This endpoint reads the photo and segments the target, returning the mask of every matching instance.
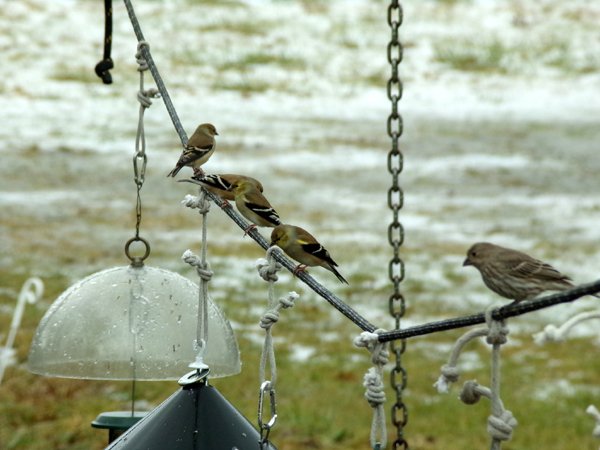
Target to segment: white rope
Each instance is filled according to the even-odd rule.
[[[295,302],[300,297],[297,293],[292,291],[276,300],[275,296],[274,283],[278,280],[277,272],[283,268],[272,256],[273,246],[266,251],[267,259],[262,258],[256,261],[256,266],[260,276],[269,283],[268,290],[268,304],[267,309],[261,318],[259,324],[265,331],[265,338],[263,346],[259,368],[259,378],[261,384],[267,381],[266,374],[268,364],[269,369],[271,388],[275,388],[277,376],[276,364],[272,336],[272,326],[279,320],[280,314],[280,310],[293,307]]]
[[[279,319],[281,310],[293,307],[299,295],[292,291],[276,300],[274,285],[278,278],[277,273],[283,266],[275,261],[272,254],[275,246],[268,249],[266,253],[267,259],[261,258],[256,262],[256,267],[260,276],[268,283],[268,303],[267,308],[260,320],[259,326],[265,330],[265,336],[259,366],[259,378],[260,382],[258,416],[258,423],[261,436],[261,443],[267,443],[270,431],[277,419],[275,393],[277,378],[277,370],[272,333],[272,327]],[[264,397],[268,391],[271,408],[271,417],[267,422],[263,421],[263,413]],[[268,367],[269,381],[266,375]]]
[[[33,277],[25,281],[18,296],[9,331],[6,342],[4,347],[0,347],[0,384],[6,368],[16,363],[16,352],[13,347],[17,332],[20,326],[26,303],[33,304],[37,302],[42,297],[44,290],[44,285],[41,279]]]
[[[491,390],[491,406],[492,414],[488,419],[488,423],[487,430],[492,439],[491,450],[499,450],[501,447],[501,441],[511,440],[513,429],[518,424],[511,411],[505,410],[500,397],[501,376],[500,367],[500,347],[507,342],[507,336],[509,331],[503,320],[497,321],[492,319],[493,306],[485,311],[486,322],[489,328],[489,332],[486,341],[492,345]]]
[[[202,217],[202,238],[201,257],[196,256],[190,249],[186,250],[182,256],[183,261],[195,268],[200,280],[198,311],[197,334],[194,344],[194,348],[197,352],[196,360],[188,366],[200,370],[208,368],[203,359],[208,341],[208,302],[209,296],[208,289],[208,285],[214,273],[211,269],[207,259],[207,214],[210,208],[210,204],[203,189],[199,189],[199,197],[187,195],[182,202],[187,208],[198,209]]]
[[[548,342],[560,342],[565,340],[572,328],[573,328],[580,323],[589,320],[596,319],[600,319],[600,310],[591,311],[580,313],[565,321],[561,326],[557,327],[552,324],[547,325],[544,330],[533,335],[534,340],[537,345],[542,345]]]
[[[448,393],[450,385],[458,380],[460,375],[460,371],[457,366],[459,357],[462,350],[467,343],[479,337],[486,336],[488,333],[488,328],[483,328],[483,327],[468,331],[457,340],[453,347],[447,364],[442,367],[440,376],[433,386],[437,389],[438,393]]]
[[[595,426],[592,433],[593,437],[600,439],[600,412],[594,405],[590,405],[586,410],[586,413],[590,414],[595,420],[596,422]]]
[[[371,354],[371,361],[373,365],[364,376],[363,381],[363,385],[366,389],[364,396],[368,403],[373,409],[373,416],[370,435],[370,444],[372,448],[385,448],[387,441],[387,434],[384,405],[386,401],[385,389],[383,381],[383,368],[389,361],[389,352],[387,348],[387,343],[382,343],[378,341],[379,333],[384,332],[381,328],[372,332],[363,332],[354,339],[354,345],[359,348],[366,348]]]
[[[507,342],[508,329],[503,321],[498,321],[491,319],[495,306],[486,309],[485,316],[487,327],[471,330],[459,338],[453,346],[448,362],[441,369],[441,375],[434,385],[439,393],[448,393],[450,384],[458,380],[460,373],[457,367],[458,359],[462,350],[467,343],[479,337],[486,336],[486,340],[492,347],[491,381],[490,388],[479,385],[476,381],[472,380],[465,382],[459,396],[460,400],[464,403],[470,405],[477,403],[482,396],[491,400],[491,414],[488,418],[487,431],[491,438],[490,450],[500,450],[502,441],[511,440],[514,429],[518,424],[511,411],[505,409],[500,396],[501,377],[500,366],[500,347]]]

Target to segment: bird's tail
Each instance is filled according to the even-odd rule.
[[[333,265],[330,265],[329,267],[330,269],[336,276],[340,282],[344,283],[348,285],[349,285],[348,281],[343,277]]]
[[[170,171],[167,175],[167,177],[175,177],[181,169],[184,166],[180,166],[178,165]]]

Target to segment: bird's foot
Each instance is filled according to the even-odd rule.
[[[193,168],[193,177],[196,178],[202,178],[205,176],[205,172],[204,171],[201,167],[196,167],[198,168]]]
[[[244,230],[244,234],[243,237],[245,237],[251,231],[257,228],[257,225],[253,224],[251,224]]]
[[[221,198],[219,198],[216,202],[219,207],[223,209],[230,208],[232,207],[230,203],[226,200]]]
[[[308,273],[306,269],[307,269],[308,266],[304,264],[299,264],[292,272],[294,276],[296,276],[300,273]]]

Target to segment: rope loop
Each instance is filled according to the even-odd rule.
[[[135,56],[138,67],[137,69],[140,73],[149,69],[148,63],[143,54],[142,49],[145,48],[148,50],[150,49],[148,42],[144,41],[140,41],[138,42],[137,51],[135,55]]]
[[[506,326],[504,320],[500,320],[500,321],[492,319],[492,314],[495,308],[491,307],[485,311],[485,319],[489,329],[488,334],[486,338],[486,343],[493,345],[504,345],[507,341],[507,335],[509,334],[509,330]]]

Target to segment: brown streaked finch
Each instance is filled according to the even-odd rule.
[[[571,279],[550,265],[519,251],[484,242],[473,244],[468,251],[463,266],[473,266],[478,269],[486,286],[493,291],[501,296],[518,302],[531,299],[545,291],[562,291],[575,287]]]
[[[199,167],[207,162],[214,152],[216,148],[216,142],[214,136],[218,134],[215,126],[209,123],[203,123],[197,127],[185,146],[179,159],[176,165],[166,177],[175,177],[184,166],[188,166],[194,168],[194,174],[202,174],[203,170]]]
[[[274,227],[282,223],[278,214],[268,201],[254,182],[246,178],[235,180],[231,185],[230,190],[233,192],[236,206],[241,215],[253,223],[245,231],[246,234],[257,226],[268,227]]]
[[[276,245],[282,249],[286,254],[300,263],[294,271],[294,274],[305,271],[307,266],[320,266],[334,273],[339,280],[345,284],[349,284],[347,280],[340,274],[336,268],[338,265],[331,257],[328,251],[307,231],[300,227],[286,224],[280,224],[273,229],[271,236],[271,246]]]

